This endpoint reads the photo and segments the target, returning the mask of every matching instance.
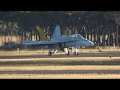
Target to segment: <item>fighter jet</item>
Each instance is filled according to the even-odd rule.
[[[68,56],[70,53],[70,52],[68,48],[73,47],[74,49],[74,55],[78,55],[79,50],[78,50],[81,46],[85,46],[85,47],[89,46],[93,46],[94,44],[93,42],[89,40],[84,38],[83,36],[79,34],[75,34],[66,36],[61,36],[61,32],[59,24],[58,26],[57,24],[53,33],[52,39],[51,39],[48,41],[42,41],[44,40],[40,41],[37,41],[23,40],[23,44],[26,45],[30,45],[34,46],[36,45],[45,46],[48,50],[49,48],[48,54],[50,57],[53,53],[54,54],[62,49],[64,49],[64,50]]]

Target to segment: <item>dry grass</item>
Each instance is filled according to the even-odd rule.
[[[0,79],[120,79],[120,74],[103,74],[92,73],[88,74],[0,74]],[[88,65],[90,66],[36,66],[30,67],[32,66],[18,67],[19,66],[13,67],[8,66],[6,67],[0,66],[0,71],[9,71],[7,70],[11,71],[24,70],[22,71],[27,70],[94,70],[92,71],[97,70],[120,70],[120,66],[101,66],[95,65],[97,66],[92,66]]]
[[[51,58],[32,58],[18,59],[0,59],[0,62],[5,62],[9,61],[7,62],[12,61],[37,61],[35,62],[40,61],[69,61],[67,60],[72,61],[79,61],[77,60],[84,61],[109,61],[114,60],[112,61],[116,60],[120,60],[120,57],[115,57],[109,58],[109,56],[107,57],[62,57],[61,55],[61,58],[53,57],[55,58],[49,57]]]
[[[120,79],[120,75],[118,74],[100,74],[102,75],[98,74],[78,74],[80,75],[76,74],[64,74],[60,75],[62,74],[56,74],[58,75],[54,74],[56,75],[52,74],[48,74],[46,75],[42,74],[38,75],[32,74],[23,74],[25,75],[21,74],[22,75],[14,74],[10,74],[12,75],[6,74],[2,74],[4,75],[0,75],[0,79]]]
[[[85,66],[87,65],[81,65],[83,66],[76,65],[78,66],[23,66],[25,67],[21,66],[0,66],[0,71],[5,71],[9,70],[13,71],[20,70],[120,70],[120,65],[114,66],[115,65],[105,66],[97,65],[91,66],[93,65],[89,65]]]

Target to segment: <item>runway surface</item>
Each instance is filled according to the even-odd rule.
[[[120,74],[120,70],[19,70],[15,71],[0,71],[0,74],[94,74],[92,73],[97,74]]]
[[[65,68],[62,70],[57,69],[59,70],[54,69],[56,70],[48,69],[40,69],[24,70],[26,69],[22,70],[13,70],[15,69],[11,70],[12,69],[6,70],[8,69],[4,70],[0,70],[0,76],[4,75],[8,75],[10,76],[14,74],[17,75],[28,75],[29,78],[29,75],[48,75],[48,78],[50,74],[54,76],[50,78],[54,78],[55,75],[78,75],[78,79],[80,75],[84,75],[88,74],[93,75],[95,74],[100,75],[113,75],[115,76],[110,78],[116,78],[115,74],[116,75],[118,75],[117,78],[120,78],[120,67],[118,62],[117,69],[98,69],[100,68],[96,69],[78,69],[80,68],[76,69],[67,69]],[[43,62],[42,59],[44,60],[44,59],[50,62],[54,62],[56,61],[52,61],[52,59],[57,58],[62,60],[64,58],[72,58],[76,61],[80,59],[78,58],[86,58],[90,59],[94,57],[99,58],[103,58],[103,57],[107,58],[108,56],[108,59],[110,54],[115,61],[115,58],[117,58],[117,63],[120,57],[120,53],[116,53],[112,52],[112,53],[109,52],[105,53],[80,53],[79,55],[75,55],[71,54],[72,55],[58,54],[50,56],[49,56],[46,54],[42,54],[26,55],[0,55],[0,60],[1,62],[5,60],[14,60],[14,61],[18,59],[22,61],[23,59],[26,60],[30,60],[32,57],[33,62],[34,60],[38,60],[40,64],[41,63]],[[66,60],[66,61],[64,60],[65,63],[70,61]],[[68,78],[72,78],[74,77],[70,77]],[[51,59],[51,61],[48,60]],[[4,67],[7,68],[7,66]],[[80,63],[82,62],[77,62]],[[81,67],[80,64],[79,66]],[[35,66],[30,66],[33,67]],[[58,68],[60,67],[59,65]],[[14,78],[13,76],[12,78]],[[61,76],[60,78],[62,78]],[[39,61],[40,60],[42,61]],[[114,67],[114,64],[113,65]],[[43,77],[44,79],[44,76]],[[67,79],[67,76],[66,77]]]
[[[46,54],[40,54],[42,53],[38,54],[35,54],[31,55],[33,54],[29,55],[26,54],[22,55],[0,55],[0,59],[18,59],[31,58],[65,58],[70,57],[68,58],[73,57],[109,57],[111,55],[113,57],[120,57],[120,52],[101,52],[97,53],[79,53],[79,55],[72,55],[74,54],[67,55],[63,53],[61,54],[62,53],[58,54],[60,53],[54,54],[52,56],[48,56],[47,52]]]

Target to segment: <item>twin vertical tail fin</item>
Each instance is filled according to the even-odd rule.
[[[53,33],[53,39],[54,39],[58,40],[61,36],[60,26],[58,24],[55,28],[54,32]]]

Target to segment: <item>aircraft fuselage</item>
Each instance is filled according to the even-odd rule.
[[[54,45],[50,46],[52,47],[57,48],[65,48],[72,47],[79,48],[81,46],[92,46],[95,44],[89,40],[86,39],[79,34],[75,34],[73,35],[65,36],[58,39],[57,41],[61,42],[61,43]]]

